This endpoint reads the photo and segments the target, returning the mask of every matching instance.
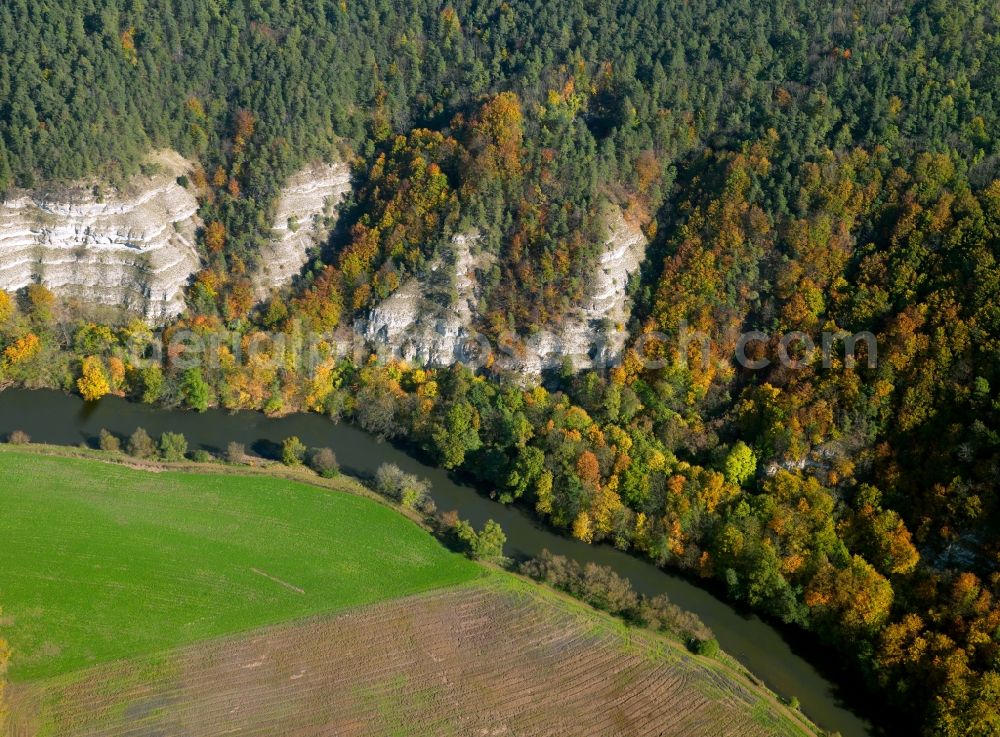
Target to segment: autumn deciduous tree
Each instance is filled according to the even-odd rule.
[[[47,288],[40,284],[31,284],[25,290],[24,297],[28,312],[36,326],[45,326],[52,323],[56,301],[55,295]]]
[[[38,354],[41,345],[38,336],[33,333],[28,333],[14,341],[14,342],[4,349],[4,357],[7,362],[11,364],[17,364],[30,359]]]
[[[122,51],[129,64],[134,65],[138,65],[138,58],[135,40],[135,35],[136,31],[135,27],[130,26],[121,32],[119,38]]]
[[[248,279],[236,279],[232,284],[225,300],[224,307],[225,317],[229,320],[236,320],[246,315],[250,310],[254,303],[254,293],[252,285]]]
[[[470,144],[479,174],[488,177],[508,177],[518,175],[521,170],[522,145],[524,134],[524,118],[519,97],[514,92],[502,92],[486,102],[479,110],[471,122],[472,140]]]
[[[100,358],[96,356],[86,356],[82,362],[82,375],[77,381],[77,388],[84,400],[88,402],[96,401],[110,392],[111,388],[105,368]]]
[[[324,331],[335,328],[340,322],[344,307],[343,295],[340,274],[333,266],[326,266],[316,278],[311,286],[301,296],[294,299],[293,304],[294,308],[313,330]]]
[[[244,108],[237,111],[235,122],[234,147],[235,153],[242,152],[251,136],[253,135],[256,123],[253,114]]]
[[[883,509],[881,503],[881,494],[875,487],[865,484],[860,489],[855,504],[855,513],[844,522],[845,537],[859,549],[886,575],[906,574],[913,571],[919,561],[919,554],[912,541],[911,534],[897,512]]]
[[[205,244],[210,253],[220,253],[226,244],[226,232],[225,227],[220,221],[214,221],[209,223],[205,230],[204,237]]]
[[[590,489],[595,490],[600,486],[600,468],[598,460],[594,453],[589,450],[585,450],[578,458],[576,464],[576,471],[578,476],[583,484]]]
[[[593,539],[593,526],[589,514],[585,511],[580,511],[575,518],[572,525],[572,533],[575,538],[585,542],[590,543]]]
[[[5,323],[11,318],[15,311],[16,306],[14,300],[8,292],[0,290],[0,324]]]
[[[887,620],[893,600],[893,591],[888,581],[860,556],[854,555],[846,567],[838,569],[828,563],[814,576],[805,593],[805,603],[811,608],[819,611],[821,615],[831,616],[835,622],[860,634],[874,632]]]

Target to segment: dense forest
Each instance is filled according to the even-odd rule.
[[[140,322],[91,323],[39,285],[0,299],[1,382],[68,388],[92,400],[110,392],[167,405],[321,412],[386,437],[406,437],[446,468],[462,470],[504,501],[530,505],[544,520],[587,542],[603,541],[715,582],[735,599],[830,642],[915,731],[946,736],[1000,735],[1000,361],[1000,7],[988,0],[864,2],[709,0],[388,2],[131,0],[119,2],[10,0],[0,7],[0,191],[94,176],[117,183],[139,168],[150,147],[171,146],[199,163],[191,182],[201,200],[203,267],[189,290],[189,311],[161,337],[186,329],[231,345],[270,344],[260,330],[334,330],[426,267],[453,232],[475,226],[497,263],[486,277],[482,330],[491,337],[522,336],[556,322],[580,296],[599,249],[603,204],[614,202],[642,224],[651,245],[634,293],[633,350],[611,371],[560,374],[529,388],[497,372],[343,360],[321,342],[315,371],[304,371],[278,343],[244,364],[224,344],[208,366],[138,361],[135,347],[162,339]],[[306,160],[339,157],[352,162],[356,184],[330,242],[294,286],[257,306],[249,279],[282,180]],[[878,355],[826,365],[797,346],[798,367],[782,365],[778,335],[872,332]],[[709,361],[676,341],[642,341],[643,334],[675,337],[683,324],[711,337]],[[747,348],[769,365],[752,371],[734,360],[736,338],[747,329],[774,335]],[[663,358],[655,369],[640,359],[640,350]]]

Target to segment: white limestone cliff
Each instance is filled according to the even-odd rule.
[[[621,356],[627,340],[626,326],[631,314],[631,301],[626,292],[630,278],[637,273],[645,256],[647,241],[637,224],[628,222],[619,210],[608,214],[608,236],[591,277],[583,303],[567,315],[558,327],[543,330],[527,339],[514,368],[524,373],[537,374],[546,369],[560,368],[567,359],[576,370],[613,365]]]
[[[193,194],[178,183],[177,178],[190,170],[190,164],[175,152],[161,151],[151,155],[152,173],[133,177],[123,189],[100,193],[94,184],[79,184],[52,190],[16,190],[0,207],[0,289],[12,292],[32,283],[41,283],[61,295],[76,297],[86,302],[119,306],[140,313],[152,321],[164,321],[184,310],[183,289],[200,262],[195,246],[198,204]]]
[[[452,240],[450,253],[432,263],[426,275],[409,279],[387,298],[371,309],[367,318],[359,323],[359,331],[368,342],[399,357],[424,364],[444,366],[467,359],[464,352],[468,340],[475,336],[473,325],[480,293],[478,274],[492,263],[492,257],[486,253],[473,254],[471,248],[477,239],[478,233],[458,234]]]
[[[572,310],[556,327],[545,329],[522,341],[501,346],[487,346],[475,331],[482,273],[493,263],[490,254],[472,254],[477,235],[464,233],[453,238],[451,252],[436,260],[424,276],[411,278],[372,310],[356,327],[366,341],[375,347],[410,361],[441,366],[460,361],[480,365],[484,349],[492,351],[498,367],[535,377],[544,370],[560,368],[568,358],[575,370],[613,364],[621,355],[627,339],[625,328],[631,313],[631,302],[626,290],[631,277],[636,274],[644,258],[647,241],[637,225],[627,221],[617,209],[608,215],[608,235],[582,304]],[[449,277],[451,264],[454,268],[453,283]]]
[[[327,239],[330,228],[325,223],[326,218],[334,216],[337,205],[350,189],[350,171],[347,164],[339,162],[334,164],[317,163],[309,165],[292,176],[283,187],[272,226],[273,238],[261,251],[256,279],[258,297],[264,298],[270,290],[289,284],[305,265],[310,249]]]

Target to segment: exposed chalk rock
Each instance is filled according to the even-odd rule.
[[[152,321],[164,321],[184,310],[183,289],[200,262],[195,246],[198,204],[193,194],[176,182],[178,177],[191,169],[190,163],[174,151],[159,151],[150,156],[156,173],[133,177],[123,189],[98,194],[94,184],[79,184],[51,190],[17,190],[0,207],[0,289],[15,291],[32,283],[41,283],[57,293],[95,303],[119,306],[142,314]]]
[[[334,164],[321,163],[309,165],[292,176],[282,190],[273,224],[273,239],[261,250],[256,281],[258,296],[262,298],[272,289],[287,285],[299,274],[306,262],[309,250],[327,239],[330,229],[323,220],[335,214],[337,205],[350,189],[350,171],[347,164],[339,162]]]
[[[443,366],[460,361],[479,366],[485,354],[492,350],[498,367],[535,377],[546,369],[560,368],[568,357],[576,370],[613,364],[621,355],[628,337],[625,328],[632,310],[626,287],[644,259],[647,240],[637,225],[626,220],[618,209],[607,215],[608,237],[582,304],[567,314],[557,327],[545,329],[522,341],[503,346],[488,346],[477,332],[480,275],[494,261],[489,254],[472,254],[477,234],[462,234],[453,238],[451,252],[433,262],[425,276],[411,278],[386,299],[372,309],[356,328],[370,344],[404,359],[425,364]]]
[[[582,305],[568,314],[557,328],[543,330],[530,337],[511,367],[526,374],[537,374],[546,369],[559,368],[568,359],[576,370],[613,365],[621,356],[628,337],[626,326],[631,314],[631,302],[626,291],[630,278],[637,273],[645,256],[647,241],[637,224],[628,222],[617,209],[607,215],[608,236],[589,283]]]
[[[407,360],[429,365],[443,366],[471,359],[466,354],[467,343],[476,336],[473,326],[477,314],[476,308],[480,295],[478,273],[492,265],[493,257],[485,253],[473,254],[471,246],[479,239],[477,233],[455,235],[451,243],[451,252],[434,261],[423,278],[411,278],[379,304],[372,308],[366,320],[360,322],[359,331],[369,342]]]

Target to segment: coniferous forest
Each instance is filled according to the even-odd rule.
[[[0,192],[94,178],[115,185],[138,171],[151,148],[175,148],[198,165],[188,184],[200,202],[202,267],[187,290],[188,312],[166,328],[250,340],[261,331],[336,331],[426,268],[454,234],[474,226],[495,261],[484,282],[480,330],[492,339],[523,339],[558,322],[580,300],[599,253],[605,205],[615,204],[640,223],[650,242],[641,274],[632,281],[631,343],[621,364],[606,371],[564,371],[529,386],[497,371],[347,361],[330,354],[309,376],[290,365],[221,361],[204,368],[132,364],[130,347],[154,335],[140,320],[85,320],[40,285],[0,298],[0,385],[64,387],[92,399],[110,393],[167,406],[319,412],[416,445],[439,465],[473,476],[480,487],[586,542],[605,542],[707,581],[754,610],[807,632],[843,653],[847,670],[914,732],[948,737],[1000,735],[1000,25],[995,0],[684,0],[408,0],[6,0],[0,7]],[[350,161],[354,185],[329,243],[290,287],[257,304],[250,281],[284,180],[315,159]],[[781,334],[873,333],[878,359],[783,366]],[[683,324],[710,337],[710,361],[694,360],[702,347],[665,340],[655,368],[640,360],[636,342],[644,333],[676,337]],[[751,347],[766,368],[750,369],[733,361],[736,337],[748,329],[774,336]]]

